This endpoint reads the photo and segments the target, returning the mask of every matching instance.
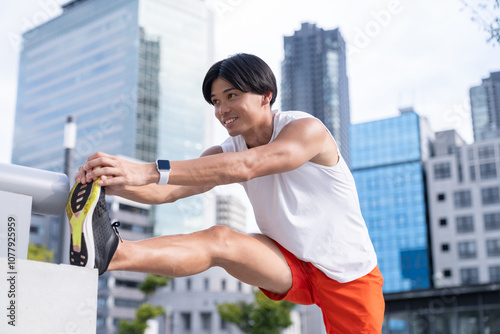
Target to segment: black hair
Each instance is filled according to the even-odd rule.
[[[277,91],[276,79],[270,67],[260,58],[250,54],[240,53],[229,57],[214,64],[208,71],[204,79],[202,87],[203,95],[205,99],[209,104],[213,104],[211,100],[212,89],[212,85],[216,78],[221,78],[232,84],[235,88],[244,92],[250,92],[258,94],[265,94],[272,91],[272,98],[269,104],[272,106],[276,99]]]

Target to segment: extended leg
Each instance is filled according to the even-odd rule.
[[[206,230],[184,235],[165,236],[132,242],[128,241],[120,244],[107,270],[124,270],[154,273],[170,277],[180,277],[192,275],[202,272],[213,266],[219,266],[223,268],[234,277],[248,284],[260,287],[279,294],[286,293],[292,285],[292,279],[290,269],[284,257],[273,241],[263,235],[248,235],[235,232],[224,226],[215,226]]]

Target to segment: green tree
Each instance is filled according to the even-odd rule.
[[[42,246],[35,245],[30,243],[28,246],[28,254],[27,259],[30,260],[36,261],[47,262],[52,263],[54,260],[54,251],[52,250],[48,250],[46,246],[42,245]]]
[[[173,278],[171,278],[153,274],[149,274],[144,281],[140,284],[139,289],[145,294],[146,298],[156,291],[157,288],[167,286],[169,281]]]
[[[122,320],[120,321],[118,334],[144,334],[144,333],[148,326],[147,323],[148,320],[156,318],[157,316],[165,314],[165,310],[160,306],[152,306],[154,305],[144,303],[138,308],[136,312],[135,319],[131,321],[129,320]]]
[[[290,313],[295,304],[285,301],[273,301],[266,297],[261,291],[257,291],[255,295],[255,301],[252,303],[241,302],[237,303],[225,303],[217,306],[221,318],[230,323],[234,324],[243,332],[247,334],[278,334],[284,329],[288,327],[292,324]]]
[[[471,19],[478,24],[480,28],[487,32],[489,36],[488,38],[488,42],[495,42],[500,44],[500,0],[460,0],[464,6],[471,14]]]
[[[121,320],[119,324],[118,334],[144,334],[144,333],[148,326],[147,321],[155,318],[166,313],[164,309],[160,306],[154,306],[150,304],[144,303],[137,309],[135,317],[133,320]],[[144,281],[140,284],[139,288],[144,294],[146,298],[155,292],[157,288],[167,286],[171,278],[165,277],[159,275],[149,274]]]

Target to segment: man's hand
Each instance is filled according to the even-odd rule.
[[[102,186],[111,186],[114,190],[118,191],[125,186],[141,186],[158,182],[160,176],[155,163],[147,163],[143,164],[131,162],[131,161],[104,153],[98,152],[88,158],[84,166],[80,166],[75,177],[75,182],[86,183],[92,182],[100,178],[98,184]]]

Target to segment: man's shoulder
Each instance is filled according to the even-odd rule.
[[[276,113],[276,117],[277,116],[280,118],[290,119],[290,120],[306,118],[315,118],[314,116],[306,112],[296,110],[292,110],[290,111],[280,111]]]

